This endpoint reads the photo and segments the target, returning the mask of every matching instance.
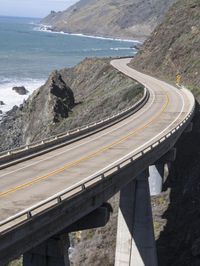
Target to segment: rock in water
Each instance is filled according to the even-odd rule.
[[[0,104],[1,106],[4,105],[6,104],[2,101],[0,101]]]
[[[20,86],[18,87],[14,87],[11,89],[15,91],[20,95],[25,95],[29,93],[29,92],[24,86]]]

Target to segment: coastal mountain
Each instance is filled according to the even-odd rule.
[[[176,0],[127,0],[123,1],[119,0],[82,0],[77,3],[66,10],[61,12],[56,12],[52,11],[50,15],[49,15],[41,21],[42,24],[51,26],[53,31],[61,31],[69,33],[79,33],[98,36],[119,38],[138,39],[145,39],[162,20],[169,8]]]

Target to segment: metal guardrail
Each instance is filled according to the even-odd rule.
[[[107,167],[97,174],[91,176],[63,191],[54,195],[43,201],[23,211],[0,222],[0,227],[7,225],[14,222],[11,226],[16,226],[16,225],[29,220],[37,214],[49,208],[55,206],[70,197],[74,196],[84,190],[92,184],[93,186],[97,182],[106,178],[111,174],[116,173],[129,164],[137,160],[145,154],[152,150],[160,144],[169,138],[179,130],[186,124],[186,122],[192,118],[195,108],[195,103],[193,97],[193,104],[191,109],[188,115],[184,118],[180,124],[171,130],[165,135],[138,153],[129,155],[129,157],[123,160],[112,166]],[[24,219],[19,222],[16,221],[24,216]],[[50,207],[49,206],[50,203]]]
[[[125,118],[126,115],[131,114],[139,109],[143,107],[144,104],[148,101],[149,97],[149,91],[144,87],[144,93],[142,98],[132,106],[121,111],[108,118],[79,127],[57,135],[51,136],[50,138],[46,138],[41,141],[34,142],[28,145],[21,146],[17,148],[11,150],[7,150],[3,152],[0,152],[0,167],[10,161],[22,159],[24,157],[32,155],[30,154],[36,154],[39,150],[39,152],[43,152],[49,148],[58,147],[57,145],[63,145],[70,141],[74,138],[81,136],[87,133],[89,134],[95,130],[118,121],[122,118]]]

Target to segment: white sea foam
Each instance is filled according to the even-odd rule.
[[[109,51],[109,50],[113,51],[128,50],[134,50],[134,48],[128,47],[113,47],[109,48],[96,48],[84,49],[80,51],[87,52],[92,52],[105,51]]]
[[[39,25],[33,29],[37,31],[38,31],[54,33],[55,34],[61,34],[75,36],[87,38],[97,39],[108,40],[123,42],[140,43],[141,43],[141,41],[130,39],[113,38],[107,37],[96,36],[83,34],[77,33],[68,33],[61,31],[53,31],[51,26],[49,25]]]
[[[2,112],[4,113],[12,109],[12,107],[16,105],[19,106],[25,100],[30,96],[33,91],[41,86],[46,81],[42,80],[39,80],[27,79],[25,80],[21,80],[9,81],[5,83],[1,83],[0,86],[0,100],[4,102],[6,104],[1,106],[0,105],[0,110],[4,111]],[[20,95],[11,89],[16,86],[23,86],[30,92],[26,95]]]
[[[133,48],[129,47],[117,47],[113,48],[110,48],[110,50],[118,51],[121,50],[133,50]]]

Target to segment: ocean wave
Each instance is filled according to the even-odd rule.
[[[34,90],[38,88],[42,85],[44,84],[45,80],[37,79],[22,79],[16,80],[18,79],[12,80],[8,78],[1,78],[0,89],[0,100],[4,102],[6,104],[1,106],[0,105],[0,110],[4,113],[12,109],[12,107],[16,105],[18,106],[23,103],[23,101],[27,99],[33,92]],[[26,95],[20,95],[18,94],[14,91],[11,89],[15,86],[23,86],[30,92]],[[4,82],[4,83],[2,82],[3,80]]]
[[[110,50],[118,51],[121,50],[133,50],[133,48],[129,47],[116,47],[112,48],[111,46]]]
[[[124,42],[137,43],[141,43],[141,41],[129,39],[115,38],[108,37],[96,36],[84,34],[78,33],[68,33],[61,31],[53,31],[51,26],[49,25],[43,25],[41,24],[34,28],[34,30],[44,32],[48,32],[56,34],[61,34],[65,35],[76,36],[86,38],[98,39],[103,40],[108,40],[120,42]]]
[[[106,51],[111,51],[109,50],[113,51],[128,50],[134,50],[133,48],[129,47],[113,47],[109,48],[105,49],[107,48],[102,49],[104,48],[93,48],[83,49],[80,51],[85,52],[91,52]]]

